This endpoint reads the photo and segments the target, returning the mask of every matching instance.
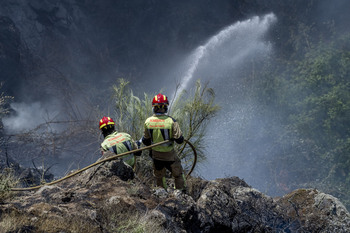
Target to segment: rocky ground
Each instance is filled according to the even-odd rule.
[[[278,198],[269,197],[251,187],[244,181],[236,177],[220,179],[209,181],[194,177],[188,178],[188,194],[184,194],[170,190],[163,192],[159,190],[154,190],[144,183],[134,174],[132,169],[120,161],[114,160],[87,170],[80,174],[55,185],[43,187],[34,191],[17,192],[13,193],[12,198],[4,201],[0,206],[0,232],[82,232],[86,233],[107,232],[274,232],[350,232],[350,214],[342,204],[336,198],[314,189],[300,189]]]

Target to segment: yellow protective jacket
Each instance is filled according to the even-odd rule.
[[[127,152],[132,150],[137,149],[137,146],[129,134],[125,133],[123,133],[113,132],[113,133],[105,137],[104,141],[101,144],[101,150],[104,151],[111,151],[115,153],[115,154],[119,154]],[[122,158],[125,162],[131,166],[133,166],[134,162],[134,156],[133,154],[129,154],[122,157]]]
[[[169,116],[165,115],[154,115],[148,118],[145,122],[144,127],[144,131],[143,142],[146,146],[148,144],[161,142],[165,140],[172,140],[169,142],[152,148],[153,159],[168,161],[175,161],[176,154],[174,150],[174,139],[178,143],[183,143],[183,138],[182,133],[178,124],[175,119]]]

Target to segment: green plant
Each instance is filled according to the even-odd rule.
[[[116,123],[116,127],[118,131],[128,132],[133,138],[138,139],[142,137],[143,133],[143,129],[146,118],[152,114],[152,108],[151,104],[152,98],[148,94],[144,93],[144,99],[142,100],[138,97],[134,95],[132,90],[128,88],[129,82],[124,79],[118,79],[118,85],[114,85],[113,88],[114,91],[113,98],[115,102],[115,113],[116,117],[114,118]]]
[[[14,98],[10,96],[6,96],[3,92],[0,95],[0,144],[4,143],[3,142],[3,138],[2,133],[1,131],[3,127],[2,122],[2,118],[9,113],[8,105],[9,101],[13,99]],[[0,90],[2,86],[2,83],[0,83]],[[1,153],[1,149],[0,147],[0,151]]]
[[[188,93],[184,91],[173,101],[170,107],[169,114],[177,120],[183,133],[184,138],[190,141],[195,146],[199,158],[203,160],[205,159],[204,148],[205,148],[204,141],[207,124],[216,114],[220,108],[215,102],[215,93],[213,89],[208,87],[208,84],[202,85],[200,81],[198,80],[194,89]],[[153,96],[146,93],[144,93],[143,100],[133,94],[133,91],[128,87],[129,82],[123,79],[118,79],[118,85],[113,86],[114,93],[113,98],[115,101],[115,115],[116,127],[118,131],[123,131],[128,133],[135,139],[140,139],[143,134],[145,120],[152,115],[152,107],[151,105]],[[176,147],[180,154],[180,157],[184,160],[188,160],[192,151],[185,144]],[[190,167],[191,163],[184,162]]]
[[[185,139],[189,140],[194,146],[200,159],[205,160],[205,154],[204,152],[205,146],[203,142],[205,137],[206,133],[207,126],[210,120],[216,115],[220,108],[215,102],[215,93],[213,89],[208,87],[208,83],[202,85],[200,81],[201,80],[197,80],[195,88],[190,93],[184,92],[180,93],[179,97],[175,100],[171,109],[175,109],[171,113],[172,115],[179,123]],[[181,146],[179,146],[180,156],[182,159],[187,157],[192,152],[190,148],[185,148],[185,144]]]
[[[0,121],[4,115],[8,114],[9,110],[7,106],[5,105],[7,105],[9,101],[13,99],[14,98],[10,96],[6,96],[3,92],[0,95]],[[0,88],[1,90],[2,85],[0,82]]]
[[[270,166],[269,172],[275,176],[275,183],[282,182],[291,188],[306,187],[318,188],[341,199],[349,209],[350,177],[349,169],[350,165],[350,116],[350,51],[349,34],[337,36],[333,41],[321,41],[308,46],[305,50],[299,51],[299,59],[273,62],[274,66],[267,67],[254,88],[258,101],[263,107],[264,113],[276,122],[280,122],[282,126],[279,135],[270,136],[276,143],[270,150],[263,153],[267,155],[272,154],[264,163]],[[285,174],[284,181],[281,173]],[[265,130],[264,135],[268,135]]]
[[[12,169],[8,168],[5,168],[0,174],[0,202],[1,202],[11,196],[11,191],[9,190],[13,187],[15,187],[18,182],[18,179],[15,178],[13,173],[14,173]]]

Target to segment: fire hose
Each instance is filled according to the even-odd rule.
[[[133,150],[123,153],[112,156],[98,161],[85,167],[70,174],[57,180],[47,183],[41,185],[23,188],[11,188],[10,191],[29,191],[38,189],[46,185],[51,185],[56,184],[60,182],[76,175],[88,169],[105,162],[117,159],[128,154],[129,154],[145,150],[150,149],[153,147],[161,145],[169,142],[169,140],[166,140],[161,142],[157,143],[137,149]],[[197,160],[197,153],[193,145],[189,141],[185,139],[184,141],[190,146],[193,152],[194,156],[194,158],[192,166],[188,173],[187,172],[186,178],[190,177],[189,176],[193,171],[195,167]]]

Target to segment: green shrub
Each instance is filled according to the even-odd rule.
[[[15,186],[18,182],[18,179],[15,178],[13,172],[13,170],[9,168],[5,168],[0,174],[0,202],[2,202],[6,199],[11,196],[11,192],[10,189]]]

